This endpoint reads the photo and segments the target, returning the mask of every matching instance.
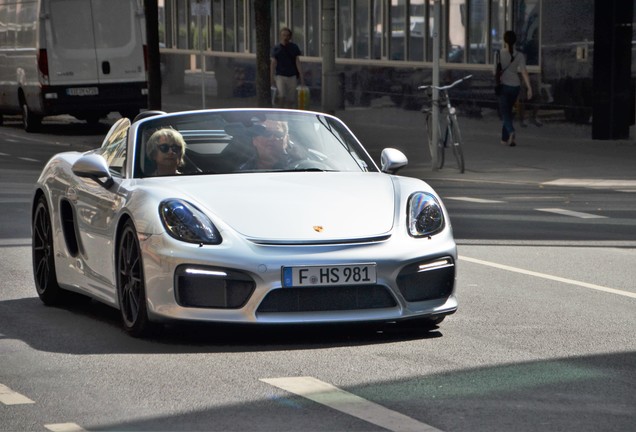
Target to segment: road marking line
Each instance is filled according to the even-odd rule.
[[[18,157],[18,159],[31,162],[41,162],[37,159],[36,159],[25,157]]]
[[[492,200],[476,198],[466,197],[445,197],[444,199],[448,200],[449,199],[453,200],[470,202],[477,203],[504,203],[504,201]]]
[[[60,423],[58,424],[48,424],[44,425],[45,428],[53,432],[82,432],[86,430],[75,423]]]
[[[552,181],[542,183],[543,185],[568,186],[594,188],[606,188],[611,189],[615,188],[636,187],[636,180],[606,179],[580,179],[565,178],[561,179],[557,179]]]
[[[14,239],[0,239],[0,247],[11,246],[26,246],[30,247],[32,243],[32,239],[30,238],[16,238]]]
[[[539,211],[559,214],[567,216],[577,217],[582,219],[607,218],[606,216],[597,215],[586,213],[578,212],[557,208],[538,208],[535,210]]]
[[[24,396],[12,390],[8,387],[4,385],[0,384],[0,402],[5,405],[9,405],[30,404],[35,403],[35,402]]]
[[[31,198],[0,198],[0,203],[3,204],[21,204],[30,203],[32,202]]]
[[[259,379],[271,385],[347,414],[392,431],[434,432],[439,430],[427,424],[418,421],[412,418],[342,390],[332,385],[311,377],[286,377],[280,378]]]
[[[636,299],[636,293],[612,288],[570,279],[551,275],[532,271],[510,266],[468,257],[464,256],[459,256],[459,259],[470,262],[513,272],[559,282],[595,290],[619,295]]]

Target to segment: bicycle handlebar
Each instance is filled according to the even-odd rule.
[[[464,77],[456,81],[449,85],[443,86],[436,86],[430,85],[418,86],[418,89],[421,90],[429,88],[433,88],[439,90],[447,90],[454,87],[462,82],[471,78],[472,78],[472,74]]]

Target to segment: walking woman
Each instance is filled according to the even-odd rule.
[[[502,90],[499,96],[499,109],[503,122],[501,140],[502,145],[516,146],[515,137],[515,131],[513,123],[513,108],[521,90],[520,73],[527,87],[527,100],[532,99],[532,89],[526,67],[525,56],[514,49],[516,41],[516,34],[512,31],[506,31],[504,35],[504,49],[499,52],[499,60],[503,71],[501,75]]]

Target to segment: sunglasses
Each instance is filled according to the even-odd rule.
[[[176,154],[181,154],[181,146],[176,144],[168,145],[170,144],[161,144],[156,147],[163,153],[168,153],[169,150],[171,150]]]
[[[260,133],[261,136],[267,139],[272,139],[281,140],[285,138],[286,134],[285,132],[278,130],[274,130],[274,131],[266,129]]]

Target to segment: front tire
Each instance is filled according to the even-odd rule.
[[[32,256],[34,280],[37,292],[42,302],[48,305],[57,305],[62,302],[65,291],[59,287],[56,274],[54,255],[54,247],[51,218],[46,199],[42,195],[38,200],[32,222]]]
[[[148,317],[141,250],[134,225],[130,219],[125,224],[118,241],[116,267],[117,273],[117,288],[121,318],[124,330],[133,337],[144,337],[151,333],[152,325]]]
[[[26,132],[36,132],[40,130],[41,126],[42,117],[33,113],[28,106],[26,101],[22,100],[22,109],[23,127]]]

